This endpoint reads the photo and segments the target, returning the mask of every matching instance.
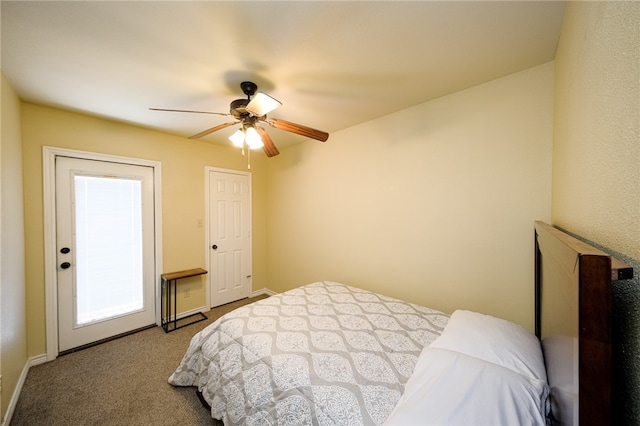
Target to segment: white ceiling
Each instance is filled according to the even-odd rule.
[[[418,1],[404,2],[382,1],[259,1],[217,2],[211,1],[45,2],[1,1],[1,67],[22,100],[126,122],[187,137],[230,119],[222,116],[148,111],[148,107],[228,112],[230,101],[244,97],[238,84],[244,80],[255,81],[261,90],[284,103],[271,116],[320,129],[331,133],[475,85],[553,60],[559,38],[565,5],[565,1]],[[279,148],[307,139],[271,128],[267,129]],[[227,143],[235,126],[202,138],[213,143]]]

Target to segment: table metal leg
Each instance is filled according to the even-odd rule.
[[[182,321],[188,318],[192,318],[196,321],[191,321],[180,326],[178,326],[177,309],[177,279],[167,279],[168,277],[162,277],[161,292],[161,299],[163,296],[165,300],[161,300],[161,325],[165,332],[167,333],[194,323],[208,319],[207,316],[200,312],[181,318]],[[173,304],[172,301],[172,290],[173,292]],[[171,323],[173,323],[173,327],[171,327]]]

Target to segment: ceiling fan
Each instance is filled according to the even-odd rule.
[[[154,108],[149,108],[150,110],[159,111],[210,114],[225,116],[233,116],[237,121],[225,123],[212,127],[189,137],[189,139],[196,139],[239,123],[243,126],[229,138],[235,145],[242,148],[246,145],[251,149],[262,147],[267,157],[277,156],[279,152],[266,130],[257,124],[265,123],[274,128],[325,142],[330,137],[328,133],[305,126],[276,118],[267,118],[267,114],[281,105],[279,101],[263,93],[257,92],[257,85],[249,81],[244,81],[239,86],[248,99],[238,99],[231,102],[230,107],[230,113]]]

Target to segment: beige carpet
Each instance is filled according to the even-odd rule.
[[[216,425],[223,424],[212,419],[197,397],[194,388],[177,388],[168,384],[167,380],[179,363],[193,335],[225,313],[240,306],[265,297],[260,296],[228,304],[205,313],[209,319],[166,334],[159,326],[59,357],[55,360],[30,369],[12,418],[11,425]]]

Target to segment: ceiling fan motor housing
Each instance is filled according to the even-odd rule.
[[[230,107],[230,113],[235,117],[239,119],[245,116],[249,115],[246,109],[247,104],[248,106],[249,100],[247,99],[238,99],[231,102]]]

